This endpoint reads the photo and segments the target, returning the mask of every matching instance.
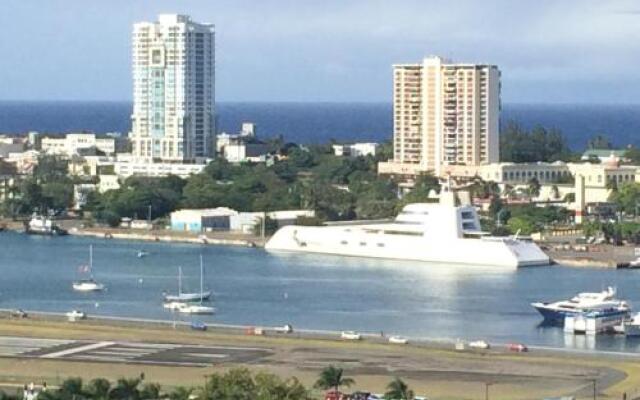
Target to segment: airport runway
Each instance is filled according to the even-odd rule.
[[[177,344],[106,341],[85,341],[27,338],[0,336],[0,357],[31,358],[94,362],[147,364],[195,367],[203,367],[227,362],[240,363],[251,363],[272,354],[271,350],[264,348],[224,346],[187,345]]]

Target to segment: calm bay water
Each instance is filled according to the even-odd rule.
[[[534,301],[568,298],[579,291],[597,291],[608,285],[617,286],[621,297],[640,307],[640,271],[623,271],[604,269],[576,269],[561,267],[532,268],[509,272],[479,268],[313,255],[272,255],[260,249],[157,243],[143,243],[73,237],[49,238],[6,232],[0,234],[0,307],[62,312],[77,308],[93,314],[172,320],[174,315],[162,309],[161,300],[163,291],[175,291],[177,267],[183,265],[185,286],[197,292],[199,285],[199,254],[205,258],[205,286],[214,290],[217,315],[198,319],[221,323],[274,326],[289,323],[299,328],[395,333],[413,337],[436,339],[486,339],[493,342],[519,341],[532,345],[640,352],[640,341],[618,337],[599,337],[595,340],[582,336],[565,336],[560,328],[539,328],[540,317],[529,304]],[[71,289],[71,282],[77,278],[78,266],[87,264],[89,244],[94,245],[94,270],[96,278],[108,286],[107,292],[87,294],[77,293]],[[142,246],[151,253],[147,258],[138,259],[135,254]]]

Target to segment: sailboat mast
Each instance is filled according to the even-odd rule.
[[[93,259],[93,246],[91,243],[90,247],[89,262],[89,273],[92,277]]]
[[[202,305],[203,299],[203,257],[201,253],[200,258],[200,270],[201,274],[200,279],[200,302]]]
[[[183,268],[179,267],[178,272],[178,295],[180,296],[182,293],[182,269]]]

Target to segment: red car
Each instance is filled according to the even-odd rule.
[[[526,345],[519,343],[511,343],[507,345],[508,350],[516,352],[528,352],[528,349]]]

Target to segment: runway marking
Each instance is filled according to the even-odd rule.
[[[88,355],[79,354],[68,357],[68,359],[77,360],[99,361],[122,362],[126,362],[130,360],[125,358],[119,357],[114,357],[102,356]]]
[[[84,352],[101,348],[110,346],[116,343],[112,342],[96,342],[98,343],[93,343],[82,346],[64,350],[52,353],[41,355],[40,358],[58,358],[70,355],[77,353]]]
[[[216,354],[198,353],[185,353],[182,355],[194,357],[211,358],[216,358],[218,359],[227,358],[230,356],[227,354]]]
[[[144,355],[151,354],[153,353],[141,353],[135,354],[112,351],[92,351],[87,353],[87,354],[104,356],[102,355],[111,356],[119,356],[125,358],[131,358],[138,357]]]
[[[138,354],[148,354],[157,352],[156,350],[148,349],[138,349],[126,348],[114,347],[110,347],[106,350],[113,351],[117,351],[119,352],[133,354],[133,355]]]
[[[200,348],[208,349],[225,350],[229,350],[250,351],[265,351],[265,348],[245,347],[222,346],[196,345],[184,345],[181,347]]]

